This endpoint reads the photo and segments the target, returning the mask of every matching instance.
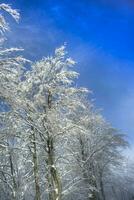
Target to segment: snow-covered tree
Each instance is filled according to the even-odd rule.
[[[89,194],[89,199],[94,199],[105,200],[105,190],[106,182],[108,182],[108,179],[113,168],[118,165],[122,164],[121,160],[122,158],[121,150],[125,148],[127,146],[127,142],[125,140],[123,135],[113,128],[105,121],[101,115],[91,110],[88,114],[86,110],[86,113],[83,122],[84,123],[86,123],[87,131],[88,129],[88,134],[83,134],[85,135],[80,134],[78,138],[79,142],[79,153],[76,158],[81,170],[81,174],[83,174],[83,177],[89,189],[88,196]]]
[[[9,29],[9,25],[3,12],[5,12],[10,15],[18,22],[20,16],[17,10],[12,9],[8,4],[0,4],[0,164],[0,199],[5,200],[75,200],[73,199],[81,200],[85,199],[92,200],[122,199],[122,193],[124,199],[128,200],[133,198],[133,183],[130,188],[126,187],[127,183],[133,181],[133,176],[127,176],[125,169],[132,175],[131,167],[121,167],[122,161],[122,154],[121,150],[127,146],[124,136],[115,129],[110,126],[99,112],[97,112],[87,95],[88,89],[76,87],[75,80],[79,74],[73,70],[75,63],[68,55],[64,45],[56,49],[54,55],[45,58],[32,64],[30,69],[23,70],[27,60],[20,56],[22,49],[16,48],[4,48],[6,33]]]
[[[18,133],[17,127],[14,116],[12,110],[16,108],[18,98],[17,93],[17,89],[19,82],[21,78],[21,71],[23,64],[27,61],[21,56],[17,54],[23,49],[13,48],[4,48],[4,43],[6,39],[6,33],[9,29],[9,25],[4,14],[4,12],[12,16],[17,23],[19,19],[19,14],[17,10],[13,9],[7,4],[0,4],[0,129],[1,127],[0,135],[1,139],[0,152],[0,157],[1,161],[0,170],[1,183],[3,194],[1,198],[4,199],[21,199],[22,192],[18,191],[21,190],[19,185],[18,185],[20,177],[17,173],[18,173],[19,162],[17,162],[18,152],[16,151],[17,145],[16,138],[17,140],[17,131]],[[21,160],[21,155],[19,161]]]
[[[59,170],[57,169],[56,160],[58,160],[56,153],[59,147],[58,141],[66,137],[69,133],[74,132],[74,130],[78,129],[77,125],[74,122],[69,116],[79,107],[81,102],[79,101],[78,97],[88,91],[83,88],[77,88],[73,86],[73,81],[79,74],[71,70],[71,68],[75,63],[72,59],[67,57],[66,54],[65,47],[63,46],[60,48],[55,50],[55,55],[52,57],[45,58],[38,62],[33,65],[31,70],[27,72],[25,76],[25,80],[20,85],[21,93],[23,97],[22,102],[25,114],[20,115],[28,125],[32,134],[32,140],[35,141],[33,146],[34,155],[33,159],[34,165],[35,182],[36,188],[37,199],[40,199],[39,178],[38,156],[37,147],[42,145],[42,149],[44,152],[46,171],[44,179],[44,182],[46,178],[48,187],[47,191],[50,199],[56,200],[57,199],[61,199],[62,193],[62,187]]]

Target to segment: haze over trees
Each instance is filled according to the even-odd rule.
[[[130,200],[134,199],[134,169],[133,164],[127,161],[122,152],[128,145],[123,134],[111,126],[95,108],[88,96],[88,89],[75,86],[75,80],[80,75],[73,70],[75,63],[72,58],[68,57],[66,50],[66,46],[64,45],[56,49],[53,55],[33,63],[21,56],[22,49],[12,47],[4,49],[5,34],[9,29],[9,25],[6,20],[5,14],[10,15],[18,22],[20,16],[17,10],[12,9],[8,4],[0,4],[0,101],[0,199],[3,200],[101,200]]]

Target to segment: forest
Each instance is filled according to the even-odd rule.
[[[0,200],[130,200],[134,199],[134,163],[125,156],[124,152],[129,146],[126,136],[120,131],[111,125],[102,115],[100,110],[96,109],[94,103],[90,97],[91,90],[76,85],[76,79],[80,76],[74,69],[77,64],[73,59],[69,57],[66,48],[66,44],[56,49],[52,55],[35,62],[23,57],[23,49],[15,47],[7,47],[5,44],[6,40],[6,34],[10,29],[9,16],[17,22],[19,21],[20,15],[18,11],[7,4],[2,3],[0,6]]]

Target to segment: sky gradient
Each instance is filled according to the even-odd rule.
[[[5,3],[9,3],[15,8],[19,9],[21,14],[21,19],[19,24],[15,24],[11,19],[11,27],[12,31],[8,34],[9,44],[15,46],[25,48],[24,56],[34,61],[53,53],[55,48],[67,41],[67,50],[69,51],[69,55],[77,61],[76,71],[80,72],[80,76],[77,84],[88,88],[93,91],[91,98],[93,98],[96,106],[102,109],[102,113],[107,120],[114,126],[126,133],[130,142],[134,145],[134,65],[134,2],[130,0],[84,0],[71,1],[73,0],[11,0],[3,1]]]

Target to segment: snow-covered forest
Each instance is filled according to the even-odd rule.
[[[123,152],[129,145],[124,134],[113,127],[106,121],[90,99],[90,90],[86,88],[76,86],[75,82],[79,75],[75,70],[75,65],[77,65],[73,59],[68,56],[66,49],[66,44],[56,49],[52,56],[46,57],[34,63],[23,57],[23,50],[16,47],[5,47],[6,33],[10,27],[8,20],[9,15],[18,23],[20,16],[17,10],[13,9],[8,4],[0,4],[0,200],[130,200],[134,199],[134,163],[126,158]]]

